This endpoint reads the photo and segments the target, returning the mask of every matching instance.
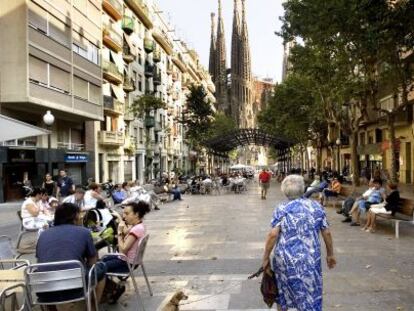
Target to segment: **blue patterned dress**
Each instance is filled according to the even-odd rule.
[[[327,228],[328,225],[325,212],[319,203],[313,200],[301,198],[280,204],[274,211],[271,224],[272,228],[280,226],[280,234],[274,251],[273,268],[275,272],[279,293],[278,302],[284,311],[290,308],[295,308],[299,311],[318,311],[322,310],[322,277],[321,258],[319,234],[320,230]]]

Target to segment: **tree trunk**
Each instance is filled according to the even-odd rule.
[[[316,162],[317,167],[316,169],[318,173],[322,172],[322,147],[317,147],[317,164]]]
[[[397,166],[397,150],[395,132],[395,126],[394,121],[395,123],[395,118],[394,114],[390,113],[392,114],[388,114],[388,118],[387,118],[390,137],[391,149],[391,173],[390,177],[392,182],[394,183],[398,183]]]
[[[352,181],[354,187],[361,185],[360,184],[360,177],[358,156],[357,152],[358,136],[358,131],[354,130],[351,135],[350,143],[351,147],[351,161]]]
[[[301,171],[302,173],[305,167],[304,162],[303,150],[303,146],[301,145],[299,150],[300,154],[300,163],[301,161],[300,165]]]
[[[310,159],[307,147],[305,147],[305,166],[308,173],[309,175],[311,166],[310,163]]]

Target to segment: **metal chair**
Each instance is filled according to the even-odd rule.
[[[26,291],[26,287],[24,283],[18,283],[10,286],[0,291],[0,309],[3,310],[8,310],[7,306],[6,304],[8,299],[10,299],[9,310],[18,311],[22,311],[27,310],[25,301],[27,296]],[[19,308],[17,309],[18,302],[16,292],[19,291],[19,288],[22,293],[23,301]]]
[[[60,305],[84,300],[88,311],[92,311],[91,304],[91,297],[95,292],[94,287],[97,284],[95,275],[95,284],[89,283],[91,287],[90,289],[86,283],[85,269],[82,263],[76,260],[71,260],[69,261],[53,262],[29,265],[24,271],[26,284],[28,305],[29,309],[35,306]],[[79,297],[61,301],[62,300],[54,301],[51,294],[51,299],[46,302],[39,299],[38,294],[70,290],[75,290],[80,289],[80,295]],[[90,281],[92,281],[94,266],[88,276]],[[66,269],[62,269],[63,266],[71,267]],[[95,305],[97,308],[97,302],[95,298]],[[49,271],[38,271],[46,269]]]
[[[12,245],[12,241],[11,237],[5,235],[1,235],[0,238],[0,259],[13,259],[18,258],[18,257],[14,250]]]
[[[20,244],[23,236],[30,233],[37,233],[38,231],[38,229],[28,229],[23,226],[23,219],[21,215],[21,211],[17,211],[17,216],[19,220],[20,224],[20,233],[19,233],[16,245],[16,249],[18,249],[20,248]]]
[[[125,273],[119,273],[107,272],[106,275],[110,277],[117,277],[125,281],[129,277],[131,278],[134,289],[136,294],[137,304],[137,311],[140,304],[142,308],[142,310],[146,311],[142,301],[134,275],[134,271],[139,267],[141,267],[148,289],[151,297],[153,294],[146,272],[143,261],[144,256],[147,243],[149,238],[149,233],[140,240],[135,257],[133,263],[129,263],[128,259],[126,255],[119,253],[106,254],[103,257],[114,255],[124,260],[130,264],[128,264],[129,271]]]

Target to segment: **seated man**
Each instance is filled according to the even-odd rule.
[[[112,196],[114,203],[114,204],[118,204],[125,200],[127,198],[127,194],[123,189],[120,184],[116,184],[115,187],[114,192],[113,190]]]
[[[312,187],[313,183],[311,185],[307,190],[303,196],[303,197],[308,198],[310,198],[313,194],[322,192],[325,188],[327,188],[329,184],[327,180],[328,179],[323,179],[318,185],[317,187]],[[310,188],[312,189],[309,189]]]
[[[83,212],[85,205],[84,197],[85,193],[85,190],[79,187],[75,189],[75,193],[67,197],[63,200],[63,203],[71,203],[77,205]]]
[[[170,192],[173,194],[173,201],[178,200],[182,200],[181,193],[181,189],[177,186],[179,185],[173,185]]]
[[[85,277],[87,278],[90,267],[97,262],[97,253],[92,240],[91,232],[87,229],[79,225],[81,223],[80,208],[74,204],[68,203],[64,203],[56,208],[54,222],[54,226],[44,231],[39,238],[36,249],[36,257],[39,263],[44,263],[60,261],[77,260],[85,265]],[[40,299],[45,302],[52,300],[68,300],[78,298],[82,293],[82,291],[75,289],[76,290],[58,291],[50,293],[38,294]],[[104,288],[105,265],[101,264],[97,264],[96,269],[97,277],[99,282],[97,286],[97,298],[100,299]]]
[[[363,214],[369,210],[371,205],[380,203],[385,197],[385,191],[382,187],[382,181],[377,179],[372,181],[373,189],[369,192],[369,196],[365,199],[361,199],[355,202],[355,203],[351,210],[352,220],[350,226],[360,226],[360,217],[361,213]]]
[[[321,205],[325,206],[326,200],[326,198],[331,197],[336,197],[340,194],[342,186],[339,180],[338,181],[338,177],[334,177],[332,182],[329,188],[322,191],[321,200]]]

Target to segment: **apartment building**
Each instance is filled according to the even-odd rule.
[[[49,109],[56,119],[51,127],[51,150],[52,174],[56,176],[59,168],[66,168],[76,183],[84,183],[87,177],[94,175],[93,165],[95,160],[94,153],[86,147],[86,123],[98,120],[103,122],[101,63],[101,2],[97,0],[71,1],[62,0],[6,0],[0,2],[1,49],[0,60],[0,113],[40,127],[46,127],[41,118]],[[21,197],[21,182],[25,179],[30,179],[33,185],[39,185],[48,169],[48,150],[47,136],[41,136],[5,142],[0,149],[0,201],[17,199]]]

